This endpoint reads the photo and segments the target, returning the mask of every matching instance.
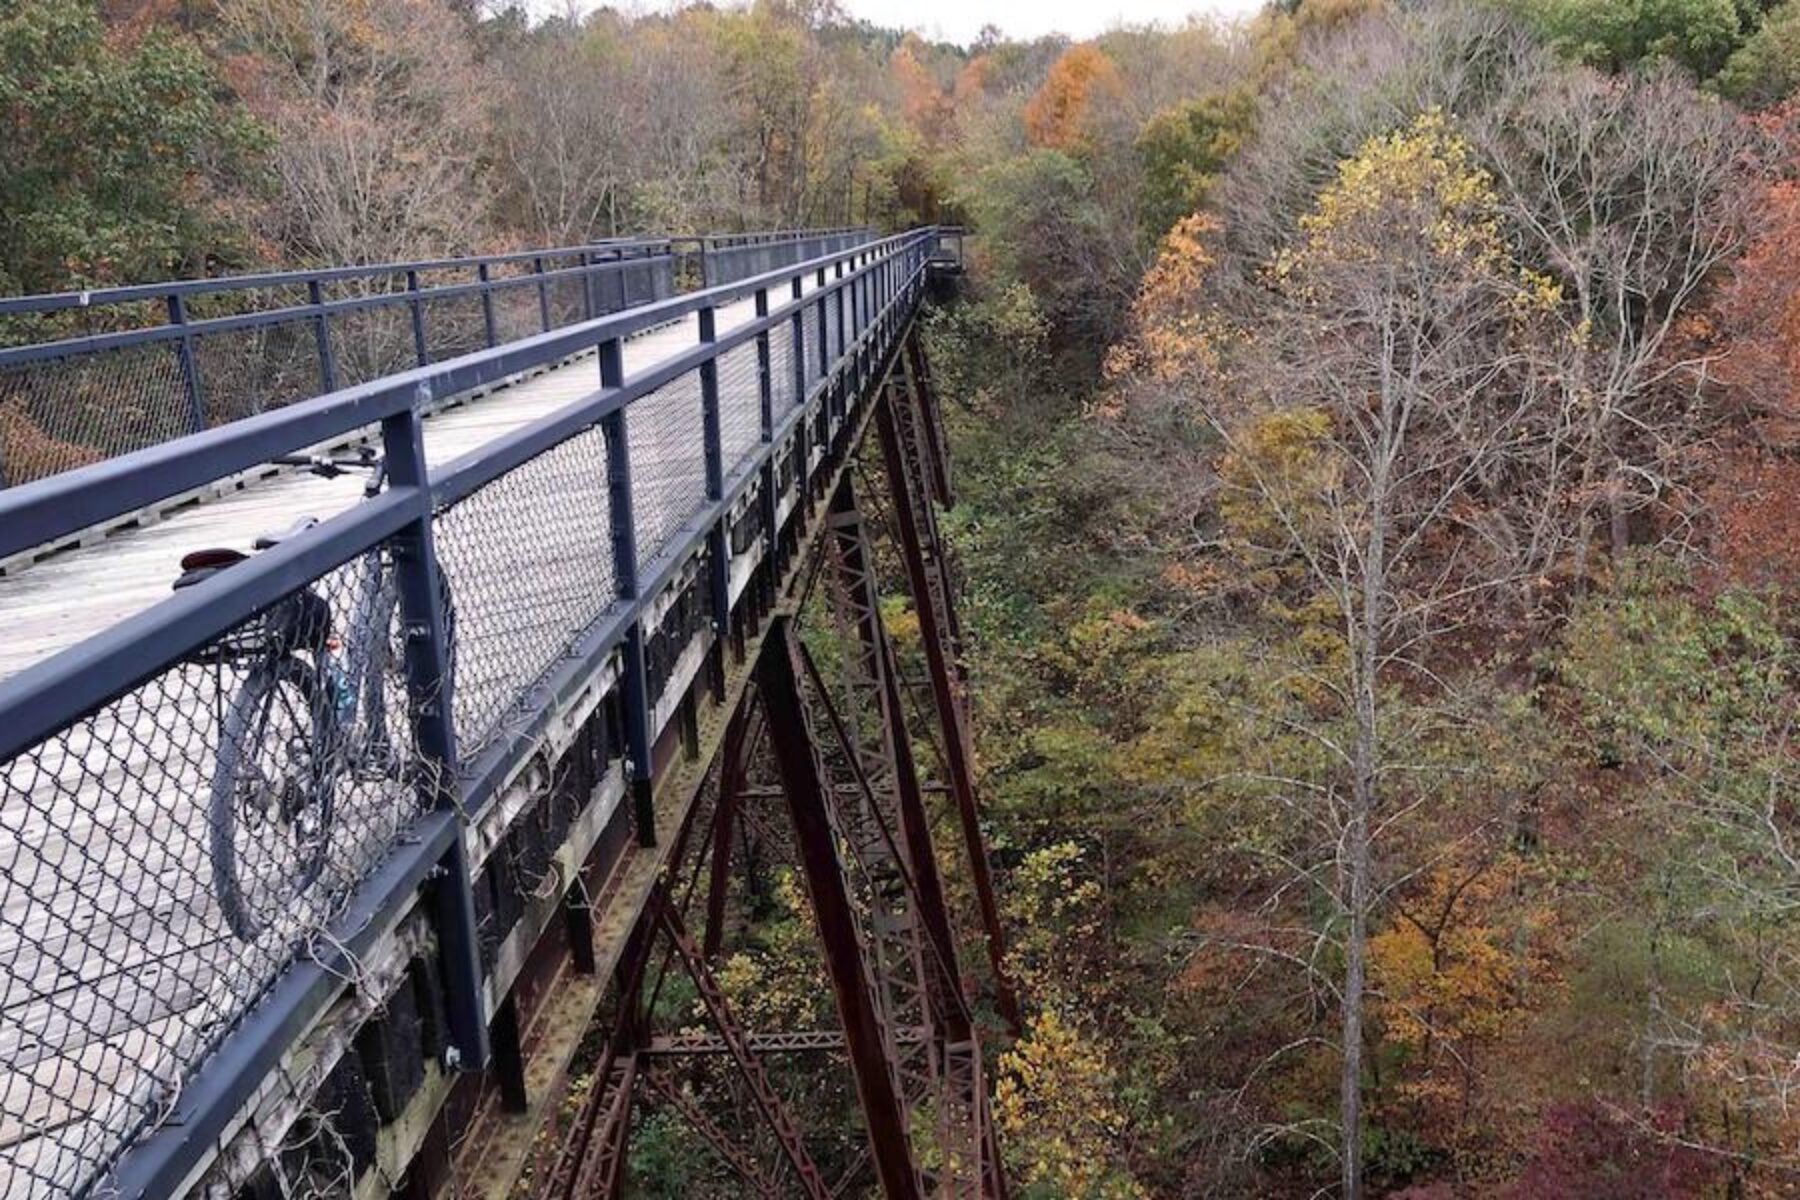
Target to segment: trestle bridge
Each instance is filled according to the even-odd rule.
[[[723,1193],[768,1196],[1005,1196],[981,1037],[1018,1021],[979,814],[951,561],[938,522],[952,495],[941,416],[917,325],[929,295],[961,268],[960,231],[928,227],[889,237],[858,229],[614,242],[490,257],[207,280],[0,301],[0,671],[0,1192],[9,1197],[648,1195],[628,1170],[633,1139],[680,1127]],[[794,963],[755,944],[781,892],[808,946],[796,979]]]

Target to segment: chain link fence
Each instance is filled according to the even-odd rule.
[[[122,1148],[175,1112],[196,1072],[297,963],[331,959],[328,933],[362,883],[401,847],[444,781],[415,741],[414,720],[429,728],[438,697],[407,695],[408,628],[399,615],[402,575],[418,589],[429,573],[399,540],[378,542],[166,667],[119,669],[117,696],[63,723],[0,765],[0,1193],[31,1197],[104,1189]],[[617,426],[599,412],[508,468],[462,466],[473,489],[431,477],[445,499],[431,516],[455,739],[468,763],[515,726],[544,716],[540,685],[606,622],[631,621],[644,646],[645,676],[629,704],[656,707],[714,618],[713,566],[697,519],[707,508],[707,444],[700,372],[694,369],[631,401]],[[727,477],[762,446],[762,366],[758,343],[750,339],[717,356],[720,463]],[[343,371],[364,348],[369,369],[420,332],[409,308],[369,307],[366,327],[344,320],[317,333]],[[638,564],[675,563],[652,595],[622,595],[610,511],[623,498],[610,430],[625,429]],[[806,339],[797,346],[787,317],[772,325],[767,348],[778,421],[797,407],[794,354],[817,363],[818,305],[805,303]],[[544,827],[500,858],[525,879],[539,879],[573,812],[560,809],[534,817]],[[305,535],[351,552],[373,508],[363,505]],[[787,432],[773,452],[779,494],[797,496],[805,469]],[[427,318],[444,336],[489,322],[482,292],[472,304]],[[259,335],[270,362],[297,344],[270,325],[193,335]],[[520,273],[510,293],[538,307],[576,304]],[[629,728],[618,694],[609,697],[610,727]],[[221,372],[233,358],[223,341],[205,351]],[[390,415],[422,443],[417,412]],[[236,434],[217,435],[224,470]],[[232,561],[205,559],[194,570],[231,569]],[[633,769],[650,771],[647,748],[637,747]],[[490,913],[496,940],[511,926]],[[753,491],[737,507],[756,511]]]
[[[603,429],[596,425],[489,483],[435,517],[435,541],[440,563],[457,602],[458,658],[453,698],[462,756],[472,757],[505,728],[505,718],[523,693],[618,596],[612,560],[612,532],[607,493],[607,446]]]
[[[418,783],[401,674],[393,580],[385,549],[377,549],[318,580],[5,765],[0,781],[0,1088],[0,1191],[9,1197],[64,1195],[97,1183],[124,1134],[152,1125],[176,1101],[188,1068],[215,1047],[319,931],[417,813]]]
[[[72,295],[0,299],[0,487],[17,485],[410,368],[434,363],[674,295],[676,257],[668,241],[611,244],[488,258],[154,285]]]
[[[714,287],[851,247],[872,236],[864,229],[699,238],[678,245],[667,238],[487,257],[162,284],[53,296],[0,298],[0,487],[17,485],[329,392],[670,297],[676,293],[684,260],[699,257],[695,283]]]

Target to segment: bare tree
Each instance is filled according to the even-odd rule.
[[[610,36],[599,28],[582,31],[556,30],[537,34],[507,54],[499,65],[504,84],[496,116],[496,144],[528,232],[540,244],[570,245],[619,232],[635,155],[648,113],[637,86],[642,72],[632,61],[632,48],[624,32]]]
[[[1302,220],[1300,236],[1266,274],[1273,287],[1252,328],[1220,336],[1221,374],[1201,386],[1196,403],[1220,446],[1214,458],[1226,547],[1271,586],[1328,606],[1343,651],[1326,662],[1295,667],[1330,704],[1303,732],[1321,751],[1318,777],[1276,779],[1289,807],[1318,828],[1324,862],[1294,864],[1297,883],[1322,893],[1337,916],[1324,938],[1341,956],[1341,976],[1326,982],[1339,1014],[1342,1060],[1339,1152],[1344,1195],[1361,1196],[1367,952],[1372,916],[1412,873],[1391,862],[1378,871],[1379,852],[1427,802],[1423,758],[1411,756],[1453,724],[1456,686],[1437,660],[1445,643],[1492,605],[1516,596],[1556,553],[1554,529],[1539,498],[1553,456],[1555,393],[1544,373],[1555,295],[1516,267],[1497,231],[1494,195],[1470,148],[1435,112],[1397,133],[1367,142]],[[1317,956],[1288,955],[1323,973]]]
[[[464,28],[448,8],[425,0],[372,0],[357,16],[328,0],[244,0],[221,9],[228,35],[252,75],[249,102],[276,133],[273,155],[280,191],[270,210],[269,234],[293,255],[327,263],[368,263],[466,251],[478,244],[484,227],[476,167],[485,133],[484,72],[473,60]]]
[[[1610,78],[1583,68],[1513,78],[1509,94],[1472,127],[1501,185],[1507,221],[1517,233],[1521,255],[1557,280],[1569,305],[1561,367],[1565,445],[1575,469],[1576,577],[1586,576],[1586,553],[1603,524],[1614,557],[1632,541],[1631,517],[1647,509],[1659,509],[1661,528],[1679,533],[1693,506],[1684,497],[1696,447],[1709,433],[1694,401],[1705,363],[1676,353],[1678,323],[1725,264],[1742,252],[1757,192],[1751,185],[1758,133],[1729,108],[1697,93],[1685,77],[1668,67],[1641,79]]]

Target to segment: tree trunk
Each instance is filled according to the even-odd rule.
[[[1374,765],[1375,745],[1373,680],[1366,679],[1359,684],[1355,777],[1350,818],[1344,841],[1348,890],[1349,926],[1346,937],[1346,961],[1342,1000],[1341,1155],[1344,1200],[1360,1200],[1362,1193],[1362,1109],[1363,1031],[1370,864],[1370,820],[1375,788]]]
[[[1344,835],[1343,868],[1347,878],[1349,926],[1346,937],[1342,1016],[1341,1138],[1342,1193],[1345,1200],[1362,1200],[1363,1052],[1364,1001],[1371,872],[1371,824],[1378,797],[1379,728],[1377,721],[1377,682],[1382,611],[1385,589],[1388,467],[1395,456],[1385,445],[1372,474],[1374,497],[1363,558],[1360,632],[1352,625],[1353,678],[1356,735],[1353,751],[1354,776],[1349,819]]]

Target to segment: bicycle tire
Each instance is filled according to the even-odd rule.
[[[253,666],[232,699],[221,734],[210,794],[209,831],[215,895],[229,927],[242,942],[254,941],[266,927],[266,914],[283,910],[308,889],[322,872],[332,834],[334,773],[328,765],[337,731],[329,697],[320,696],[317,673],[296,657],[285,655]],[[292,869],[275,879],[247,877],[237,846],[240,823],[240,796],[247,755],[264,742],[269,714],[283,687],[291,687],[301,700],[306,735],[316,755],[308,768],[309,802],[318,805],[318,833],[297,857]],[[284,886],[277,896],[265,900],[258,885],[279,882]]]

